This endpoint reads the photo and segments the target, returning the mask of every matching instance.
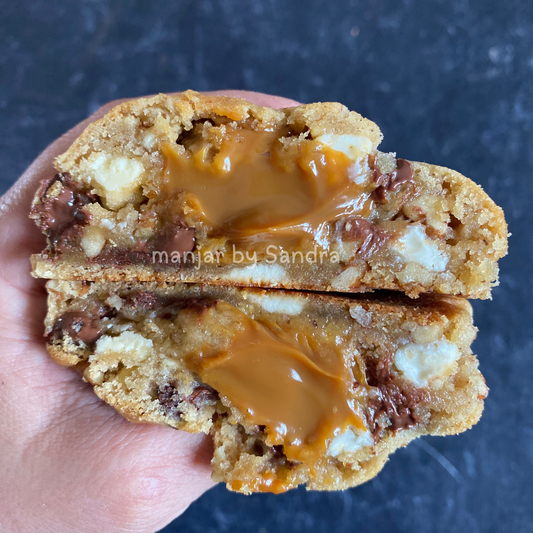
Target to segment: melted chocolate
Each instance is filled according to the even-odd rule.
[[[89,192],[80,184],[72,179],[68,173],[59,173],[53,177],[42,181],[38,194],[41,203],[33,205],[30,216],[36,220],[40,228],[49,238],[53,249],[61,251],[68,242],[79,240],[82,231],[80,227],[88,222],[90,216],[82,209],[89,203],[98,201],[97,197]],[[50,190],[58,182],[62,184],[59,193],[54,196],[47,195]]]
[[[92,346],[102,334],[103,330],[98,321],[106,317],[113,317],[117,311],[106,305],[100,305],[96,305],[88,311],[81,310],[73,311],[68,311],[58,318],[54,324],[52,330],[48,335],[48,342],[59,339],[66,333],[76,342],[80,341],[84,343],[88,346]]]
[[[419,419],[415,412],[415,408],[425,397],[425,392],[398,386],[390,369],[390,359],[367,360],[366,374],[368,385],[378,388],[378,396],[369,400],[369,412],[367,418],[372,432],[376,438],[383,428],[378,421],[384,412],[391,422],[390,427],[394,432],[401,429],[407,429],[418,423]]]
[[[164,251],[171,255],[174,251],[180,254],[180,256],[188,252],[192,252],[195,247],[195,232],[194,228],[190,228],[180,223],[167,223],[160,232],[154,244],[154,250],[159,251]]]
[[[152,292],[144,291],[130,294],[126,300],[125,305],[135,308],[141,308],[145,311],[155,311],[157,315],[167,319],[179,311],[185,309],[191,309],[196,312],[201,316],[209,309],[216,305],[216,300],[204,298],[182,298],[170,296],[158,296]]]
[[[411,164],[409,161],[402,159],[397,159],[397,167],[391,174],[383,174],[374,162],[371,163],[373,167],[373,179],[377,187],[372,193],[371,198],[378,203],[387,203],[387,193],[394,192],[400,189],[401,186],[405,183],[414,183],[414,176]]]
[[[152,251],[165,252],[170,255],[174,252],[178,252],[181,258],[185,252],[193,252],[195,245],[195,232],[194,228],[189,228],[179,223],[167,223],[157,238],[151,241],[142,241],[137,243],[136,247],[131,249],[113,248],[104,250],[97,256],[90,259],[91,262],[104,265],[120,266],[153,264],[153,260]],[[173,266],[179,266],[180,263],[170,262]]]
[[[357,217],[346,220],[343,224],[342,236],[344,240],[351,241],[362,241],[356,252],[364,258],[368,258],[379,250],[390,236],[383,230],[367,220]]]
[[[104,250],[97,256],[90,259],[91,262],[104,265],[117,266],[121,266],[152,263],[152,259],[151,254],[141,251],[116,248],[111,248],[113,249]]]
[[[160,304],[160,300],[158,296],[151,292],[145,291],[140,292],[129,295],[126,301],[126,305],[129,305],[135,308],[140,308],[145,311],[148,311],[153,309]]]
[[[93,346],[102,334],[102,330],[98,325],[96,319],[92,317],[87,313],[82,311],[71,311],[66,313],[57,319],[53,327],[51,335],[54,338],[59,338],[65,332],[71,337],[74,342],[82,342],[88,346]]]
[[[198,409],[205,403],[215,402],[219,399],[217,392],[207,385],[203,384],[198,386],[193,390],[192,394],[186,397],[178,392],[175,381],[160,387],[157,392],[157,397],[162,409],[166,414],[179,419],[183,413],[177,406],[184,402],[189,403]]]
[[[191,404],[198,408],[204,403],[212,402],[218,400],[218,393],[213,389],[207,385],[202,385],[195,388],[192,394],[187,397],[186,401]]]

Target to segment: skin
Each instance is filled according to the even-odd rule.
[[[65,151],[89,123],[100,118],[121,101],[115,101],[106,105],[51,144],[32,164],[0,201],[0,432],[0,530],[4,532],[123,532],[155,532],[183,513],[191,503],[213,486],[210,463],[212,446],[208,436],[190,434],[165,427],[130,423],[96,397],[89,385],[73,370],[59,366],[48,356],[43,337],[43,322],[46,310],[44,281],[31,278],[29,256],[45,248],[44,237],[28,217],[33,196],[41,180],[54,174],[53,159]],[[212,93],[245,98],[259,105],[278,108],[298,105],[295,101],[275,96],[243,91],[219,91]]]

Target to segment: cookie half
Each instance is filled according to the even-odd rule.
[[[467,430],[480,419],[487,388],[469,347],[475,335],[470,304],[461,298],[421,296],[417,301],[395,295],[341,297],[292,291],[247,289],[189,284],[168,285],[117,282],[101,283],[54,281],[48,281],[49,309],[46,319],[47,349],[60,364],[77,367],[99,396],[131,421],[159,423],[193,432],[210,433],[214,438],[213,478],[240,492],[282,492],[302,484],[317,490],[336,490],[358,485],[376,475],[394,450],[421,435],[449,435]]]
[[[204,282],[212,284],[270,287],[326,291],[364,292],[376,289],[400,290],[414,297],[423,291],[486,299],[498,277],[497,262],[507,251],[507,229],[502,210],[473,182],[451,169],[408,161],[377,151],[382,136],[377,125],[337,103],[319,103],[279,110],[255,106],[244,100],[186,92],[182,94],[140,99],[121,104],[102,119],[90,125],[66,153],[56,159],[57,174],[44,181],[35,197],[31,216],[48,238],[48,249],[33,258],[34,276],[54,279],[116,281]]]

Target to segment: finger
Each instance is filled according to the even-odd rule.
[[[210,477],[212,450],[208,436],[173,430],[164,426],[132,424],[121,417],[91,393],[91,400],[83,401],[84,391],[73,391],[71,386],[69,394],[56,390],[57,395],[64,398],[64,406],[41,414],[48,420],[39,432],[25,438],[19,447],[9,443],[6,451],[11,459],[11,466],[7,466],[7,473],[26,489],[27,513],[39,515],[43,507],[56,510],[69,531],[76,531],[76,524],[85,523],[87,532],[116,531],[157,531],[171,521],[214,484]],[[6,505],[18,505],[16,492]],[[54,530],[47,523],[42,530]],[[35,408],[30,413],[36,419]],[[95,516],[94,509],[101,510]]]
[[[130,447],[128,451],[135,465],[135,475],[131,477],[125,500],[130,502],[134,501],[137,525],[141,531],[159,530],[185,511],[189,505],[215,484],[211,478],[213,449],[211,438],[205,435],[192,434],[163,427],[144,427],[138,444]]]

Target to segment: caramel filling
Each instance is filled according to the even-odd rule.
[[[368,210],[369,194],[362,185],[356,183],[357,177],[363,173],[361,166],[346,155],[315,140],[303,139],[297,143],[283,142],[280,138],[281,132],[257,131],[226,126],[209,129],[209,136],[200,137],[186,149],[168,144],[162,149],[166,158],[165,183],[170,194],[181,192],[190,193],[207,223],[212,227],[215,234],[238,238],[272,232],[284,234],[307,233],[314,237],[326,222]]]
[[[328,440],[342,432],[350,425],[364,429],[362,421],[352,408],[353,401],[350,397],[350,384],[352,380],[342,361],[341,354],[332,348],[324,357],[316,352],[310,352],[311,343],[299,343],[295,345],[274,335],[268,328],[243,315],[245,330],[236,334],[227,350],[214,354],[203,353],[193,362],[203,381],[225,396],[243,413],[250,423],[264,427],[273,445],[283,445],[284,453],[289,460],[313,464],[326,452]]]

